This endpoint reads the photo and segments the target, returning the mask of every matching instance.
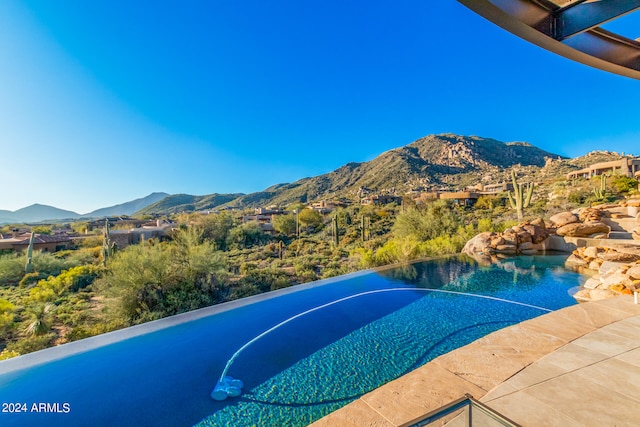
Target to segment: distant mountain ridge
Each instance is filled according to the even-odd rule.
[[[14,211],[0,210],[0,224],[5,223],[33,223],[52,220],[73,220],[83,218],[97,218],[107,216],[132,215],[134,213],[159,200],[166,198],[170,194],[164,193],[153,193],[143,198],[137,199],[132,201],[109,207],[99,209],[89,213],[81,215],[75,212],[61,209],[48,205],[36,204]]]
[[[253,193],[212,194],[200,196],[181,194],[152,193],[147,197],[107,208],[102,208],[85,215],[94,217],[124,215],[168,214],[218,209],[226,207],[250,208],[274,205],[285,206],[297,202],[306,203],[322,199],[333,199],[343,197],[355,200],[368,192],[396,194],[401,195],[413,190],[418,191],[455,190],[482,183],[495,183],[510,179],[510,169],[516,167],[521,173],[545,176],[559,176],[593,163],[621,158],[619,154],[606,151],[593,152],[579,158],[571,159],[548,152],[525,142],[503,142],[489,138],[449,134],[428,135],[407,145],[386,151],[370,161],[348,163],[331,172],[319,176],[304,178],[292,183],[274,184],[262,191]],[[49,217],[30,221],[15,219],[7,221],[5,217],[12,217],[18,212],[0,211],[0,222],[35,222],[47,219],[73,219],[81,216],[74,212],[59,210],[49,206]]]
[[[223,203],[222,195],[199,196],[179,195],[171,196],[137,213],[167,214],[184,211],[208,209],[230,206],[243,208],[276,205],[284,206],[297,202],[305,203],[324,198],[346,197],[355,198],[363,188],[374,191],[401,194],[415,188],[429,189],[478,183],[487,175],[503,180],[504,170],[517,165],[543,167],[549,159],[558,159],[563,157],[540,149],[526,142],[512,142],[506,143],[487,138],[449,134],[425,136],[405,146],[386,151],[371,161],[358,163],[351,162],[329,173],[314,177],[304,178],[293,183],[275,184],[260,192],[245,194]],[[206,204],[202,201],[211,196]]]
[[[232,201],[244,195],[243,193],[225,194],[214,193],[209,195],[201,196],[197,196],[182,194],[170,195],[136,212],[136,215],[161,214],[168,214],[184,212],[198,211],[212,209]]]
[[[143,198],[135,199],[135,200],[109,207],[96,210],[84,215],[84,216],[97,217],[127,215],[132,215],[150,205],[170,196],[168,193],[160,192],[155,192]]]

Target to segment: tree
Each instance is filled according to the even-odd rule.
[[[301,210],[298,215],[298,219],[301,224],[308,229],[315,229],[322,225],[322,215],[318,212],[312,209],[306,208]]]
[[[232,229],[227,240],[227,246],[229,247],[241,249],[250,247],[268,242],[270,239],[268,235],[264,233],[259,223],[254,221],[252,221],[241,225]]]
[[[294,235],[296,232],[296,219],[295,214],[288,214],[286,215],[278,215],[274,216],[272,221],[274,229],[279,233],[286,235]]]
[[[201,229],[203,238],[211,240],[215,244],[217,249],[221,250],[225,250],[230,231],[234,228],[234,219],[228,212],[223,212],[218,214],[200,215],[196,223]]]
[[[411,238],[423,241],[433,239],[441,235],[449,235],[454,234],[462,223],[460,216],[454,209],[452,209],[449,202],[445,200],[438,200],[427,204],[425,207],[419,208],[409,209],[404,212],[399,214],[392,230],[395,236],[399,238]]]

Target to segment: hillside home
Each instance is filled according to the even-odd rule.
[[[118,249],[122,249],[132,244],[138,244],[143,241],[151,239],[156,239],[160,241],[166,240],[172,231],[176,228],[175,224],[159,220],[154,224],[149,224],[127,230],[111,230],[109,234],[112,241]]]
[[[463,206],[473,206],[477,201],[481,194],[476,192],[462,191],[464,192],[452,192],[438,193],[438,199],[453,200],[454,205]]]
[[[621,175],[629,177],[634,177],[640,170],[640,158],[622,158],[624,159],[614,161],[597,163],[583,169],[567,174],[567,179],[585,178],[589,178],[607,173],[615,175]]]
[[[361,204],[366,205],[382,205],[386,204],[395,203],[399,205],[402,203],[402,197],[390,195],[375,195],[368,197],[361,199]]]
[[[33,247],[34,251],[53,252],[69,249],[73,243],[71,237],[61,234],[52,235],[36,234],[34,237],[34,243]],[[26,251],[29,245],[31,233],[14,233],[10,236],[0,238],[0,253],[5,252],[19,252]]]
[[[314,202],[307,207],[322,214],[327,214],[340,207],[346,207],[348,204],[338,201],[327,201],[321,200],[323,201]]]

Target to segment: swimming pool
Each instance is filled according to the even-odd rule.
[[[0,362],[0,403],[25,405],[25,412],[0,412],[0,425],[96,426],[131,425],[168,426],[192,425],[205,426],[304,426],[377,387],[445,353],[503,327],[543,314],[544,310],[503,301],[510,300],[554,310],[576,303],[568,291],[580,284],[580,275],[562,269],[566,256],[512,258],[492,267],[480,267],[466,256],[432,260],[373,272],[369,271],[305,285],[183,315],[5,361]],[[242,395],[217,403],[209,395],[233,352],[266,330],[296,315],[323,305],[328,305],[281,325],[243,350],[229,368],[229,374],[245,383]],[[496,299],[484,299],[458,292],[488,296]]]

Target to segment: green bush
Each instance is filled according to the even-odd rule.
[[[13,285],[18,283],[24,274],[26,258],[17,254],[0,255],[0,286]]]

